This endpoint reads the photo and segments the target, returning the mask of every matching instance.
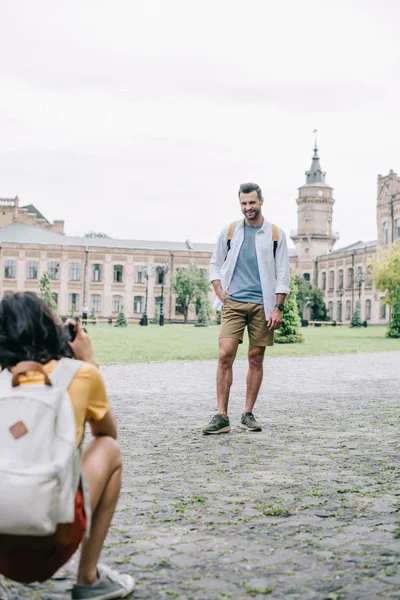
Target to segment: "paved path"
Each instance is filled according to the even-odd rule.
[[[102,560],[136,576],[138,583],[134,598],[144,600],[172,599],[203,600],[282,598],[286,600],[370,600],[380,598],[400,598],[399,463],[400,352],[375,354],[271,359],[267,362],[264,385],[255,413],[265,426],[262,433],[247,434],[237,427],[243,405],[245,362],[237,362],[230,411],[233,433],[210,438],[200,435],[200,426],[208,421],[215,409],[214,392],[215,363],[196,362],[110,366],[102,368],[119,420],[125,466],[124,489]],[[46,587],[14,587],[10,598],[66,599],[76,565],[76,558]]]

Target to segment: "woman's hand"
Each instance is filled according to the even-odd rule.
[[[95,359],[91,341],[90,337],[88,335],[80,325],[80,324],[73,320],[68,320],[67,323],[75,328],[75,337],[73,341],[69,343],[75,355],[76,359],[88,362],[98,367],[98,364]]]

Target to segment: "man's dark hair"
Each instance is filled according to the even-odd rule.
[[[238,194],[239,198],[241,193],[247,194],[252,192],[255,191],[257,192],[258,199],[262,199],[262,191],[258,184],[254,183],[244,183],[240,185],[240,186]]]
[[[66,335],[61,324],[46,303],[33,292],[24,292],[22,293],[7,293],[0,303],[0,364],[3,369],[14,366],[22,361],[33,361],[45,364],[51,360],[58,360],[64,357],[73,357],[73,353],[68,343]]]

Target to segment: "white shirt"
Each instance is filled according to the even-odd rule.
[[[289,294],[290,272],[286,237],[284,232],[279,228],[278,233],[278,242],[275,260],[273,253],[272,224],[264,220],[263,225],[255,236],[256,252],[261,282],[264,305],[265,317],[268,322],[276,302],[276,294]],[[225,227],[219,236],[216,248],[210,262],[210,281],[220,280],[224,291],[229,291],[229,287],[244,237],[244,218],[236,223],[234,234],[231,243],[231,247],[228,253],[227,240],[229,226]],[[218,297],[213,305],[216,310],[221,310],[223,304]]]

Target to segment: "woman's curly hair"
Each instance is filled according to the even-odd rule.
[[[51,360],[58,360],[64,357],[73,357],[73,353],[69,345],[61,324],[46,303],[33,292],[25,292],[21,293],[6,293],[0,304],[0,364],[2,369],[14,366],[22,361],[33,361],[45,364]]]

